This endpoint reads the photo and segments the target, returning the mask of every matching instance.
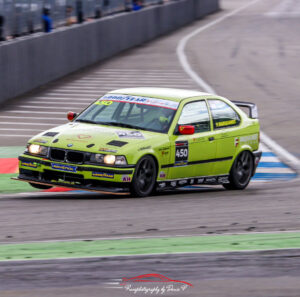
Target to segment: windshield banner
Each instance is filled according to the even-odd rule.
[[[100,98],[98,102],[100,102],[104,100],[107,101],[126,102],[153,106],[172,109],[176,110],[179,104],[180,103],[169,100],[152,98],[136,96],[127,95],[111,94],[107,94]]]

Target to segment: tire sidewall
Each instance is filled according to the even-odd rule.
[[[157,172],[157,168],[156,163],[153,157],[149,155],[145,155],[138,161],[135,172],[134,173],[133,180],[131,184],[131,192],[133,196],[138,197],[144,197],[148,196],[154,191],[156,182]],[[140,190],[136,183],[136,179],[141,163],[147,159],[151,162],[152,162],[154,170],[153,178],[151,186],[150,186],[148,191],[144,192]]]
[[[231,188],[236,189],[245,189],[249,183],[250,182],[253,171],[254,170],[253,157],[252,153],[249,151],[243,151],[239,153],[234,162],[230,173],[230,181],[233,187]],[[236,170],[236,164],[238,161],[241,155],[246,152],[250,157],[250,163],[251,168],[249,176],[246,182],[241,184],[237,177]]]

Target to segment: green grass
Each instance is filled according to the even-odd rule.
[[[231,235],[198,236],[190,237],[149,238],[145,239],[128,239],[106,240],[84,241],[58,242],[31,243],[17,244],[4,244],[0,245],[0,260],[46,259],[69,258],[94,257],[147,254],[173,253],[206,252],[225,252],[234,251],[257,250],[300,248],[300,232],[287,233],[271,234],[253,234]]]

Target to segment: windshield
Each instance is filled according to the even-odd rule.
[[[107,94],[98,100],[83,112],[75,121],[80,122],[117,126],[166,133],[168,130],[178,106],[178,103],[173,101],[168,100],[125,95]]]

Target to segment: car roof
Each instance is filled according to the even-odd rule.
[[[108,93],[117,94],[148,97],[160,99],[165,99],[173,101],[179,102],[184,99],[192,97],[196,97],[208,95],[212,94],[197,91],[180,89],[172,88],[164,88],[144,87],[139,87],[135,88],[126,88],[115,90]]]

